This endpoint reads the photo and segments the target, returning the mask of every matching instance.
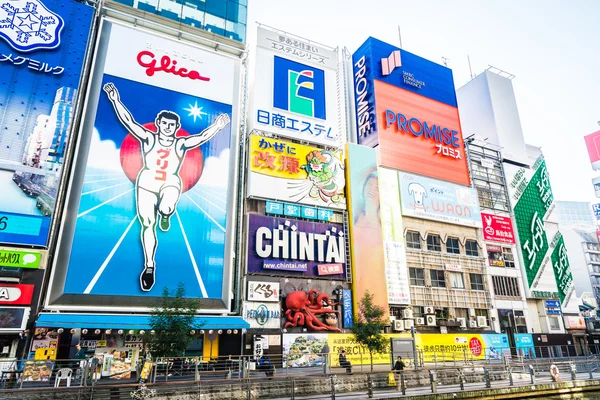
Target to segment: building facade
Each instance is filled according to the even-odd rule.
[[[593,214],[591,204],[587,202],[569,201],[556,201],[556,211],[557,213],[559,226],[563,228],[582,225],[585,226],[592,226],[596,225],[596,219]]]

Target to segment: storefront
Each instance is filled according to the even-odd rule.
[[[130,373],[136,370],[139,361],[144,354],[144,336],[158,334],[151,328],[149,315],[72,314],[59,313],[41,313],[38,319],[35,337],[29,357],[39,359],[74,359],[76,351],[75,346],[80,344],[88,358],[98,359],[97,375],[103,378],[121,379],[130,377]],[[201,356],[208,359],[240,353],[242,332],[250,326],[240,317],[216,316],[196,316],[196,322],[202,329],[190,332],[195,338],[184,355],[192,357]],[[56,346],[56,352],[45,352],[43,347],[47,344],[51,348]]]

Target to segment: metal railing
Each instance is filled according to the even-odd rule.
[[[350,376],[331,374],[316,376],[301,375],[295,376],[276,376],[271,379],[261,378],[200,379],[200,380],[140,384],[136,383],[53,388],[39,388],[6,389],[1,392],[0,397],[7,400],[46,398],[59,393],[62,399],[81,398],[93,400],[122,400],[136,398],[143,398],[144,393],[153,393],[158,398],[169,398],[173,396],[183,396],[213,400],[237,398],[274,398],[303,399],[317,396],[321,399],[348,396],[355,398],[370,398],[400,392],[406,395],[417,395],[443,393],[455,393],[459,391],[474,391],[525,386],[532,390],[546,384],[570,381],[574,381],[573,385],[585,385],[580,381],[596,380],[592,387],[597,389],[600,385],[600,372],[598,372],[598,360],[582,360],[578,362],[562,361],[539,363],[535,366],[525,363],[515,363],[511,365],[498,364],[485,366],[455,367],[442,367],[427,369],[407,370],[390,374],[390,371],[370,373],[357,373]]]

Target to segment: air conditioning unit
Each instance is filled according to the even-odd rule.
[[[484,316],[477,316],[477,325],[480,327],[486,327],[488,326],[487,322],[487,318]]]
[[[470,308],[469,311],[469,316],[471,317],[475,317],[476,315],[475,310],[474,308]]]
[[[435,315],[428,315],[426,318],[426,322],[427,326],[436,326],[436,319]]]
[[[523,316],[517,316],[516,315],[515,320],[516,325],[520,325],[523,326],[527,325],[526,322],[526,318]]]
[[[478,326],[477,321],[475,320],[469,320],[469,328],[477,328]]]
[[[425,306],[424,309],[424,314],[428,314],[426,315],[433,314],[431,315],[435,314],[435,310],[433,306]]]
[[[419,318],[415,318],[415,325],[425,325],[425,318],[423,317],[417,317]]]
[[[410,329],[414,327],[414,321],[411,319],[408,319],[404,320],[404,329],[407,330],[412,330]]]
[[[411,309],[404,309],[402,312],[403,318],[406,319],[412,319],[413,317],[413,310]]]
[[[460,326],[461,328],[465,328],[467,327],[466,322],[466,318],[456,318],[456,320],[459,324],[460,322]]]
[[[404,321],[402,320],[395,320],[393,326],[394,330],[397,331],[403,331],[404,329]]]

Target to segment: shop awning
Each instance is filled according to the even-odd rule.
[[[58,313],[41,313],[37,319],[36,326],[40,327],[71,328],[86,328],[121,329],[125,330],[130,329],[136,330],[145,329],[150,329],[150,316],[146,315],[126,315],[104,314],[80,314]],[[195,319],[197,324],[203,329],[245,329],[249,328],[249,323],[245,321],[240,317],[232,316],[197,316]]]
[[[580,305],[579,306],[579,310],[582,311],[590,311],[595,309],[596,308],[589,304],[584,301],[581,302],[584,304]]]

